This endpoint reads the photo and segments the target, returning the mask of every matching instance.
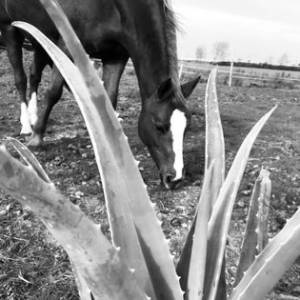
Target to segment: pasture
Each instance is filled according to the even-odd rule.
[[[272,66],[272,69],[253,67],[238,66],[238,64],[234,63],[232,80],[232,84],[236,86],[253,87],[255,86],[262,87],[285,88],[290,89],[296,88],[300,88],[300,72],[293,70],[282,70],[276,69],[276,66]],[[181,62],[186,73],[190,74],[197,70],[202,73],[208,75],[213,66],[213,65],[207,62],[201,61],[190,60],[186,60]],[[221,65],[218,69],[219,69],[219,82],[224,84],[228,83],[228,79],[230,71],[230,66],[225,66]]]
[[[230,281],[235,271],[238,251],[243,232],[251,190],[262,164],[271,171],[272,193],[269,228],[270,238],[280,229],[300,204],[300,89],[239,86],[230,88],[220,80],[218,86],[218,95],[226,145],[226,160],[228,164],[232,161],[238,147],[253,124],[268,110],[276,104],[280,105],[261,133],[253,149],[235,207],[227,250],[227,280]],[[64,251],[55,242],[35,216],[10,197],[0,192],[0,299],[78,299],[75,286],[68,259]],[[139,93],[133,70],[128,68],[122,78],[118,109],[123,127],[136,158],[141,161],[140,169],[152,200],[156,205],[158,219],[162,219],[162,226],[165,234],[170,241],[171,252],[177,258],[192,219],[202,181],[204,158],[204,112],[205,80],[199,84],[189,100],[192,117],[191,127],[186,136],[184,148],[184,156],[187,174],[183,187],[175,191],[167,191],[161,187],[156,168],[137,134],[137,120],[140,109]],[[34,152],[50,177],[59,189],[93,219],[102,226],[102,231],[109,235],[108,224],[105,211],[103,192],[90,141],[76,102],[69,93],[65,92],[62,99],[54,109],[50,119],[44,145]],[[0,55],[0,95],[1,101],[0,124],[0,138],[13,135],[19,128],[19,104],[12,73],[4,50]],[[300,262],[299,260],[279,283],[268,299],[300,299]],[[46,71],[39,94],[44,94],[50,73]],[[25,52],[26,67],[29,67],[30,54]],[[183,75],[183,80],[190,79],[190,71]],[[39,106],[45,105],[40,101]]]

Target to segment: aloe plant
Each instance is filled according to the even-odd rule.
[[[250,151],[255,139],[275,108],[261,118],[246,137],[239,150],[225,179],[224,143],[218,108],[215,82],[216,70],[213,71],[208,82],[206,97],[206,108],[207,120],[205,177],[194,223],[181,258],[181,287],[169,251],[168,246],[154,212],[153,207],[125,136],[112,108],[110,101],[85,52],[58,4],[52,0],[41,0],[60,32],[73,59],[74,63],[38,30],[29,24],[17,22],[14,25],[32,34],[45,49],[59,69],[73,92],[87,125],[95,153],[96,160],[102,180],[112,234],[112,241],[108,241],[97,226],[90,220],[75,206],[65,199],[54,186],[38,162],[26,147],[12,139],[6,140],[0,148],[0,186],[34,211],[68,253],[82,299],[102,299],[145,299],[170,300],[227,299],[226,292],[220,286],[220,275],[224,274],[224,253],[229,224],[234,202]],[[263,250],[250,266],[240,281],[228,299],[261,299],[272,287],[299,254],[300,244],[300,209],[283,229]],[[13,158],[5,146],[7,143],[18,151],[23,159],[24,163]]]

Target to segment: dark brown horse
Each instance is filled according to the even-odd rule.
[[[189,96],[198,81],[198,78],[180,87],[177,69],[176,30],[174,15],[166,0],[58,0],[61,5],[88,54],[92,57],[101,58],[103,63],[103,78],[105,87],[114,107],[117,105],[117,97],[120,78],[129,57],[132,59],[137,76],[142,102],[142,109],[139,121],[139,135],[148,148],[159,170],[162,181],[166,187],[173,188],[183,177],[183,138],[187,123],[188,110],[186,106],[185,97]],[[63,42],[54,25],[38,0],[0,0],[0,28],[14,72],[16,85],[21,97],[21,118],[22,128],[21,133],[33,132],[29,145],[37,145],[41,143],[46,127],[47,120],[53,107],[61,97],[64,81],[58,70],[53,65],[52,76],[52,81],[45,96],[47,103],[47,109],[37,119],[36,110],[36,95],[42,72],[47,63],[51,63],[44,51],[33,41],[34,57],[30,74],[30,101],[26,100],[26,77],[22,62],[22,47],[25,35],[17,29],[11,26],[11,22],[16,20],[30,23],[37,27],[61,48],[65,50]]]

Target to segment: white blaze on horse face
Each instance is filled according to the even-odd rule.
[[[176,177],[172,180],[177,180],[182,178],[183,174],[183,166],[184,168],[183,159],[183,141],[184,133],[187,123],[187,119],[185,115],[181,110],[175,109],[171,117],[170,124],[171,122],[171,130],[173,141],[173,149],[175,156],[174,164],[174,168],[176,172]]]
[[[38,118],[37,99],[37,95],[36,92],[33,92],[31,95],[31,97],[28,103],[28,113],[30,121],[30,123],[33,127],[37,122]]]
[[[21,110],[20,121],[22,126],[20,134],[26,134],[24,135],[30,134],[32,133],[32,129],[30,123],[30,119],[26,103],[22,102],[21,105]]]

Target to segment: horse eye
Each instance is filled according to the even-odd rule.
[[[156,124],[155,126],[158,131],[162,134],[166,134],[169,130],[170,128],[170,124]]]

